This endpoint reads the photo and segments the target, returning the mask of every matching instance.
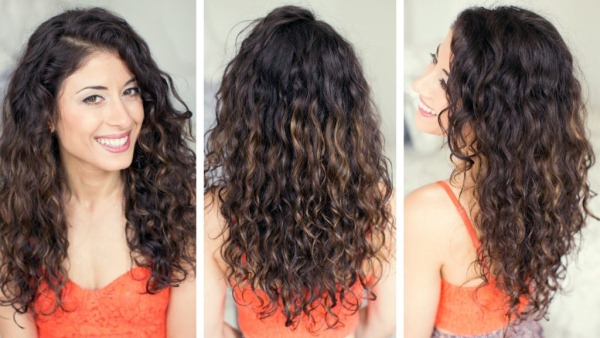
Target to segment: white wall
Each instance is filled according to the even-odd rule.
[[[375,5],[369,1],[351,0],[330,0],[326,1],[314,0],[285,1],[269,0],[247,1],[243,0],[205,0],[204,62],[205,66],[204,79],[206,86],[204,129],[208,128],[214,120],[214,108],[213,103],[214,85],[219,82],[225,68],[236,52],[236,40],[238,33],[253,20],[265,16],[273,9],[282,5],[293,4],[312,9],[316,16],[332,25],[339,33],[352,43],[359,57],[362,61],[366,77],[371,86],[374,100],[382,117],[382,129],[386,144],[386,154],[395,165],[396,142],[395,117],[396,108],[395,103],[395,64],[396,60],[395,49],[396,44],[395,23],[395,0],[381,0]],[[242,36],[237,43],[241,43]]]

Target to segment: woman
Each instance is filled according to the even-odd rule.
[[[590,213],[587,207],[591,194],[586,175],[595,159],[584,129],[585,109],[571,54],[557,30],[545,19],[529,11],[513,7],[499,7],[494,9],[472,8],[462,12],[437,50],[423,76],[412,85],[421,98],[415,122],[425,132],[444,135],[450,148],[454,169],[449,180],[424,186],[410,193],[405,200],[405,270],[406,281],[405,336],[410,337],[500,337],[504,336],[541,337],[541,329],[535,320],[545,316],[553,296],[560,290],[566,267],[564,257],[574,249],[577,236]]]
[[[46,21],[33,33],[10,81],[4,101],[0,139],[0,243],[1,337],[194,337],[195,213],[195,156],[186,142],[191,114],[175,92],[170,77],[158,69],[144,40],[121,18],[101,8],[69,10]],[[181,113],[173,107],[170,95],[178,99],[187,110]]]
[[[240,334],[223,322],[224,302],[227,284],[231,285],[238,312],[238,322],[244,337],[353,337],[355,332],[366,337],[388,337],[394,331],[394,232],[392,210],[392,189],[375,112],[361,67],[351,45],[326,23],[315,19],[312,13],[299,7],[285,6],[276,9],[257,22],[226,69],[217,95],[216,124],[209,132],[205,165],[205,302],[207,308],[220,307],[205,314],[205,337],[235,336]],[[364,319],[359,325],[359,312],[364,296],[370,300],[362,312]]]

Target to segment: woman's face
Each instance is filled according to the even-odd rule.
[[[71,75],[65,79],[60,89],[57,101],[59,116],[56,131],[59,142],[61,160],[67,169],[76,168],[85,170],[113,172],[130,166],[133,158],[134,148],[144,117],[141,95],[134,76],[123,61],[115,53],[103,52],[92,53],[81,67]]]
[[[413,84],[413,89],[419,94],[419,104],[415,120],[416,127],[421,131],[433,134],[442,135],[443,130],[438,121],[438,115],[448,106],[448,102],[445,89],[449,73],[450,57],[450,45],[452,37],[452,30],[450,30],[445,39],[438,47],[435,54],[432,54],[432,61],[427,67],[423,76],[416,80]],[[448,125],[448,112],[444,112],[441,117],[441,124],[445,130]]]

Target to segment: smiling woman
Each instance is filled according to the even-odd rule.
[[[447,110],[448,102],[445,92],[447,86],[446,82],[448,78],[450,66],[450,44],[452,37],[452,32],[450,31],[442,43],[438,47],[435,54],[431,53],[432,61],[427,67],[424,75],[413,84],[413,88],[419,95],[418,113],[415,118],[415,124],[418,129],[424,132],[438,135],[442,135],[442,127],[447,128],[448,124],[448,115],[441,113]]]
[[[0,336],[9,337],[195,337],[195,155],[189,146],[191,113],[173,88],[171,78],[157,67],[144,40],[121,18],[102,8],[69,10],[46,21],[33,33],[10,81],[3,106],[0,138]],[[186,111],[175,110],[171,97],[177,98]]]
[[[59,94],[58,107],[60,117],[56,129],[62,161],[66,168],[84,167],[109,171],[127,168],[131,164],[134,152],[134,146],[138,138],[144,117],[143,104],[135,78],[124,62],[115,53],[99,52],[90,55],[81,68],[66,79]]]
[[[585,132],[585,107],[573,57],[557,29],[547,20],[531,11],[515,7],[480,8],[474,7],[461,12],[421,78],[413,84],[421,100],[415,118],[420,130],[444,136],[449,147],[454,168],[447,180],[428,184],[408,194],[405,199],[405,336],[410,338],[431,337],[543,337],[538,320],[547,315],[549,306],[565,275],[567,255],[575,249],[578,235],[590,214],[588,203],[592,196],[587,175],[594,161],[594,154]]]

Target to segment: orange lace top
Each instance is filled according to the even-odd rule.
[[[321,306],[316,307],[311,313],[316,323],[313,327],[313,333],[310,332],[309,319],[304,313],[301,317],[300,322],[296,327],[293,326],[285,327],[286,318],[281,309],[282,303],[273,315],[263,319],[259,318],[259,314],[255,310],[261,307],[262,302],[268,303],[268,297],[258,289],[258,296],[254,293],[250,287],[246,288],[241,288],[233,287],[238,314],[238,325],[245,338],[262,337],[274,337],[280,338],[295,337],[311,337],[316,336],[326,338],[343,338],[355,332],[359,323],[359,311],[353,313],[339,304],[331,310],[339,317],[339,322],[330,330],[325,322],[327,318],[325,308]],[[359,303],[362,299],[363,293],[363,288],[359,281],[350,288],[358,298]]]
[[[141,267],[136,267],[116,279],[108,285],[98,290],[92,290],[84,289],[71,281],[67,282],[62,300],[65,310],[58,308],[52,315],[43,315],[52,310],[55,303],[55,298],[52,292],[42,290],[33,306],[37,315],[35,320],[39,338],[68,337],[118,337],[123,338],[166,337],[166,314],[171,289],[167,288],[155,294],[146,293],[146,283],[151,274],[149,269]]]
[[[442,278],[440,298],[435,322],[435,326],[442,331],[458,335],[478,335],[493,332],[506,327],[509,323],[505,314],[508,310],[506,302],[507,298],[496,286],[495,281],[490,277],[488,285],[481,287],[465,287],[451,284]],[[453,202],[465,225],[474,246],[477,250],[481,245],[480,241],[465,211],[447,183],[441,181],[437,184],[441,185]]]

